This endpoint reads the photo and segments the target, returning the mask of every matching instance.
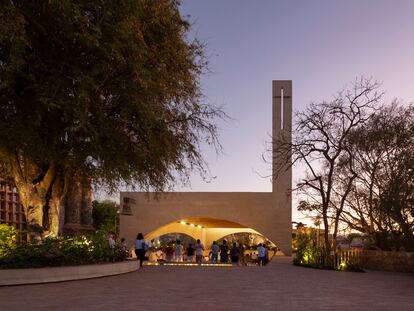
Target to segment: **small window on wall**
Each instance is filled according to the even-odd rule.
[[[135,204],[136,202],[136,200],[128,197],[124,197],[123,200],[124,203],[127,204]]]

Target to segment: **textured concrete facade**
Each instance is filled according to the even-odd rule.
[[[121,192],[121,204],[120,235],[130,241],[134,239],[138,232],[142,232],[148,240],[169,232],[178,232],[185,233],[195,238],[200,238],[207,246],[213,240],[235,232],[249,232],[256,231],[265,236],[278,246],[284,254],[291,255],[291,191],[292,173],[289,166],[285,171],[273,179],[272,192],[178,192],[158,194],[152,193],[128,192]],[[291,138],[292,102],[292,81],[278,81],[272,82],[273,102],[273,137],[283,135],[287,138]],[[193,223],[191,227],[179,223],[184,220],[188,223]]]

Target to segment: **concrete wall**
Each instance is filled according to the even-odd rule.
[[[397,252],[374,250],[363,250],[361,256],[362,264],[363,268],[367,269],[376,270],[389,271],[410,272],[414,272],[414,252]]]
[[[147,237],[152,237],[154,231],[171,223],[178,223],[180,219],[195,217],[206,217],[231,221],[253,229],[268,238],[280,248],[284,254],[290,255],[291,249],[291,225],[290,221],[291,211],[285,207],[275,205],[274,195],[270,193],[259,193],[237,192],[225,193],[193,192],[168,193],[160,194],[158,198],[153,194],[134,192],[121,192],[121,203],[125,197],[135,200],[135,203],[129,205],[133,215],[120,215],[120,236],[126,238],[130,244],[140,231]],[[182,232],[194,237],[197,236],[197,228],[190,227],[193,229],[185,228]]]

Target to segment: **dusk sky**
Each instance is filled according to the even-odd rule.
[[[293,111],[301,111],[312,101],[328,100],[358,77],[371,77],[382,83],[382,89],[386,92],[384,100],[389,102],[396,97],[407,103],[414,101],[414,1],[408,0],[389,1],[381,0],[314,1],[238,0],[183,0],[181,4],[181,15],[188,16],[193,25],[190,37],[196,37],[206,44],[206,53],[209,57],[211,73],[202,77],[202,89],[209,101],[222,107],[232,119],[226,123],[220,123],[220,132],[223,154],[217,156],[213,150],[204,147],[204,154],[214,179],[207,183],[196,174],[191,177],[191,187],[176,187],[175,191],[224,191],[263,192],[271,191],[271,179],[262,177],[270,173],[270,165],[262,162],[262,153],[270,140],[272,103],[271,80],[293,80]],[[295,211],[295,200],[293,206],[293,220],[303,220],[303,215]],[[300,169],[294,167],[293,184],[297,181],[301,173]],[[97,193],[96,199],[109,198],[104,193]],[[118,201],[119,195],[109,197]]]
[[[256,172],[266,175],[271,167],[260,160],[271,131],[271,81],[281,79],[293,80],[293,107],[295,111],[301,110],[312,101],[328,100],[358,76],[372,77],[382,83],[382,87],[386,94],[385,99],[390,100],[396,97],[408,103],[414,100],[414,1],[349,0],[345,1],[272,1],[210,0],[206,1],[184,0],[181,6],[181,15],[189,15],[193,26],[192,35],[206,43],[212,73],[202,78],[203,90],[209,101],[221,106],[233,120],[228,123],[221,124],[221,140],[225,153],[217,157],[210,149],[205,152],[212,176],[217,176],[208,184],[195,175],[191,180],[192,188],[176,188],[181,191],[271,191],[270,178],[262,178]],[[297,168],[294,172],[294,183],[301,174]],[[302,216],[295,211],[292,218],[299,220]]]

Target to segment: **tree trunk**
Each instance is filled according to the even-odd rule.
[[[324,240],[325,248],[324,261],[324,265],[325,267],[329,267],[331,261],[330,254],[331,250],[331,246],[329,236],[329,226],[327,213],[327,209],[324,208],[323,214],[324,232]]]
[[[32,233],[32,237],[37,236],[43,237],[52,236],[57,236],[59,233],[59,221],[60,217],[61,203],[65,193],[64,180],[60,175],[58,170],[54,165],[50,165],[47,169],[44,168],[40,169],[37,165],[22,157],[16,155],[12,164],[12,172],[16,186],[19,192],[21,202],[25,211],[28,228]]]

